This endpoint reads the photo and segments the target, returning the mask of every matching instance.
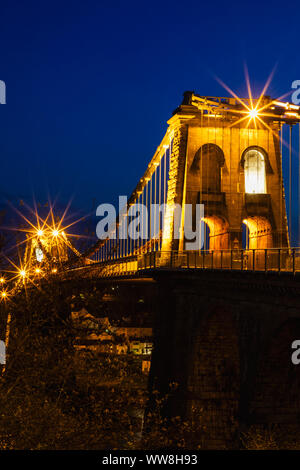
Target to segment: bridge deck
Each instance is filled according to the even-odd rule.
[[[232,250],[204,251],[178,251],[166,252],[158,251],[140,254],[136,254],[122,258],[116,259],[112,259],[102,262],[97,262],[80,267],[70,267],[69,273],[81,273],[85,272],[90,274],[94,272],[101,277],[111,277],[126,276],[135,274],[139,271],[144,271],[148,269],[198,269],[202,270],[209,269],[262,272],[288,272],[293,273],[300,272],[300,248],[289,249],[285,248],[278,248],[274,249]]]

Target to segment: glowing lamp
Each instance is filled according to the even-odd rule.
[[[57,237],[59,233],[58,230],[54,229],[52,232],[53,236],[56,237]]]
[[[43,234],[44,233],[43,230],[39,230],[38,229],[37,234],[40,238]]]
[[[251,119],[255,119],[258,115],[258,111],[255,107],[253,110],[252,108],[249,112],[249,115]]]
[[[0,283],[2,283],[2,285],[5,281],[5,280],[2,276],[0,279]]]
[[[25,270],[21,270],[20,272],[20,276],[24,278],[26,275],[26,271]]]
[[[35,273],[39,274],[41,271],[39,268],[36,268]]]
[[[251,149],[246,152],[244,159],[245,159],[244,167],[245,179],[245,192],[252,194],[266,194],[266,182],[265,159],[263,154],[257,150]]]
[[[57,269],[55,267],[53,270],[52,268],[52,273],[56,273],[57,271]]]
[[[7,293],[4,291],[1,292],[1,297],[3,298],[7,297]]]

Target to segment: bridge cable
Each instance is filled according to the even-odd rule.
[[[292,125],[290,125],[289,132],[289,228],[290,240],[290,244],[291,246],[292,234],[292,185]]]
[[[298,154],[299,152],[298,159],[298,166],[299,164],[298,173],[298,247],[300,247],[300,122],[298,125]]]
[[[283,182],[283,173],[282,169],[283,159],[283,125],[281,122],[280,135],[280,150],[281,160],[280,158],[281,164],[280,168],[281,174],[281,192],[280,211],[281,228],[280,237],[280,245],[282,248],[283,238],[283,225],[282,221],[283,213],[283,193],[284,189]]]

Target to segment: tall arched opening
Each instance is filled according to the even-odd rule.
[[[243,249],[263,249],[272,248],[273,246],[272,228],[270,222],[266,218],[259,216],[254,217],[248,217],[243,220],[243,230],[244,234],[243,239]]]
[[[200,191],[204,193],[219,193],[221,190],[221,169],[225,162],[224,154],[220,147],[215,144],[209,143],[205,144],[199,148],[195,155],[191,166],[191,170],[192,174],[199,174],[200,178]]]
[[[204,230],[204,249],[209,250],[224,250],[229,248],[229,242],[228,222],[222,218],[218,216],[205,216],[203,220],[206,226],[206,230]]]
[[[266,161],[267,159],[264,151],[257,147],[249,147],[244,153],[242,159],[242,164],[244,169],[245,181],[245,194],[267,194],[266,175]]]

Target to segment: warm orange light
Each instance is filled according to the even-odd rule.
[[[1,292],[1,297],[4,298],[6,298],[7,297],[7,293],[4,291]]]
[[[52,232],[53,236],[56,237],[60,234],[59,233],[58,230],[54,229]]]
[[[20,272],[20,276],[24,278],[26,275],[26,271],[25,270],[21,270]]]
[[[2,276],[0,279],[0,283],[2,283],[2,285],[5,281],[5,280]]]
[[[39,274],[41,271],[39,268],[36,268],[35,273]]]
[[[255,119],[258,115],[258,110],[255,108],[251,109],[250,108],[249,115],[251,119]]]
[[[43,229],[42,231],[41,229],[37,231],[37,234],[40,238],[42,236],[44,232],[43,233]]]
[[[294,117],[299,118],[299,114],[295,112],[286,112],[285,114],[289,116],[293,116]]]
[[[56,267],[55,269],[54,267],[52,270],[52,273],[56,273],[57,271]]]

